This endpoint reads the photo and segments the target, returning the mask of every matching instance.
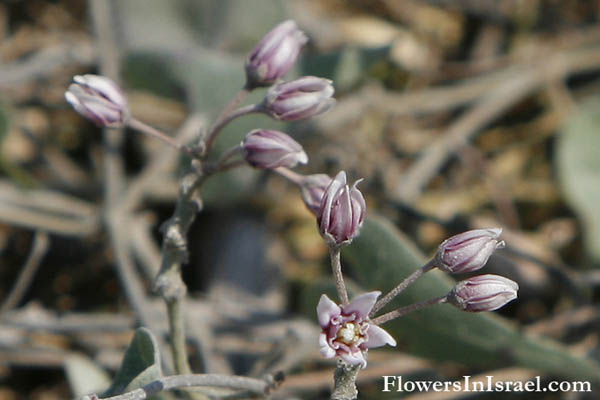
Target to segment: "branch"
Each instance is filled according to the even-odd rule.
[[[283,378],[282,374],[270,375],[263,379],[256,379],[238,376],[232,376],[213,374],[201,374],[193,375],[189,374],[185,375],[167,376],[150,383],[142,388],[126,393],[108,398],[101,399],[95,395],[88,395],[84,396],[79,400],[142,400],[161,392],[177,389],[196,387],[217,387],[245,391],[263,396],[268,394],[282,382]]]
[[[358,375],[361,369],[360,365],[351,366],[340,360],[339,359],[334,375],[334,389],[330,398],[332,400],[352,400],[357,399],[358,393],[355,382]]]
[[[16,283],[0,308],[0,312],[5,312],[13,308],[18,305],[27,289],[30,285],[41,262],[49,247],[49,236],[44,232],[40,231],[36,232],[33,245],[27,260],[20,273]]]

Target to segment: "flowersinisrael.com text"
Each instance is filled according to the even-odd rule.
[[[590,381],[552,381],[543,384],[540,376],[536,376],[533,380],[525,381],[496,381],[492,375],[485,377],[485,380],[479,379],[475,380],[471,380],[471,376],[463,376],[463,380],[453,381],[409,380],[403,380],[403,376],[383,376],[383,392],[425,392],[429,391],[438,392],[591,392],[592,389]]]

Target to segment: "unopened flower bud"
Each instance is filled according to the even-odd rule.
[[[306,76],[295,80],[274,85],[268,91],[263,104],[265,112],[275,119],[287,121],[291,121],[310,118],[325,112],[329,110],[336,102],[332,97],[334,93],[334,89],[330,80],[311,76]]]
[[[489,311],[493,311],[502,307],[509,302],[517,298],[518,284],[511,280],[501,276],[489,274],[486,275],[476,276],[464,281],[459,282],[447,296],[447,301],[460,309],[472,312]]]
[[[129,112],[127,100],[125,96],[117,84],[110,79],[102,76],[88,74],[83,76],[79,75],[74,76],[73,83],[69,87],[65,94],[65,98],[76,111],[83,116],[89,119],[97,125],[105,127],[121,127],[125,123],[129,116]]]
[[[319,211],[323,195],[329,185],[332,181],[332,179],[329,175],[323,174],[315,174],[311,175],[305,176],[300,184],[302,198],[306,206],[313,214],[317,215]]]
[[[302,47],[305,45],[308,40],[307,36],[298,28],[295,22],[291,20],[287,20],[278,25],[265,35],[253,50],[246,61],[245,67],[247,79],[247,88],[250,89],[263,86],[269,86],[282,77],[292,68]]]
[[[361,193],[356,187],[360,180],[354,183],[351,188],[347,185],[345,172],[341,171],[330,183],[322,197],[320,207],[317,216],[317,220],[321,234],[329,245],[340,245],[350,243],[358,234],[366,212],[366,203]]]
[[[483,267],[487,262],[492,253],[497,249],[504,247],[504,242],[497,240],[503,229],[498,228],[493,228],[491,229],[481,229],[471,230],[451,237],[443,242],[440,246],[436,256],[437,260],[436,266],[447,272],[454,273],[465,273],[474,271]]]
[[[294,168],[298,163],[305,164],[308,162],[308,158],[301,145],[294,140],[288,135],[279,131],[269,130],[254,130],[246,135],[241,145],[246,161],[253,166],[257,168],[270,169],[281,167]]]

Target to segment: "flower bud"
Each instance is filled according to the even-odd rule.
[[[439,248],[436,258],[436,266],[445,271],[451,273],[465,273],[474,271],[483,267],[487,262],[492,253],[497,249],[504,247],[504,242],[497,240],[502,231],[499,227],[490,229],[480,229],[472,230],[453,236],[442,243]]]
[[[308,39],[304,33],[298,29],[296,23],[290,19],[281,23],[264,36],[251,53],[246,61],[245,67],[247,79],[246,88],[251,89],[263,86],[269,86],[279,79],[283,77],[293,66],[301,49],[306,43]]]
[[[310,118],[325,112],[329,110],[336,102],[332,97],[334,93],[334,89],[330,80],[311,76],[306,76],[295,80],[274,85],[268,91],[263,104],[266,113],[277,120],[291,121]]]
[[[74,76],[73,82],[65,94],[65,98],[76,111],[99,126],[106,127],[121,127],[125,123],[129,116],[129,111],[126,97],[116,83],[110,79],[102,76],[88,74],[83,76],[79,75]]]
[[[509,302],[517,298],[518,284],[511,280],[501,276],[489,274],[486,275],[476,276],[464,281],[459,282],[447,296],[447,301],[460,309],[472,312],[489,311],[493,311],[502,307]]]
[[[270,130],[254,130],[247,134],[242,142],[241,146],[244,152],[245,159],[248,163],[257,168],[271,169],[279,167],[283,167],[294,168],[298,163],[305,164],[308,162],[308,158],[301,145],[286,134],[278,131]]]
[[[306,206],[313,214],[317,215],[319,211],[322,197],[330,183],[332,182],[332,178],[328,175],[324,174],[314,174],[312,175],[305,176],[300,184],[301,194],[304,202]]]
[[[346,183],[346,174],[342,170],[330,183],[322,197],[320,207],[317,216],[317,220],[321,234],[330,246],[348,244],[352,239],[358,235],[361,226],[366,212],[366,203],[361,193],[356,187],[360,180],[355,182],[351,189]]]

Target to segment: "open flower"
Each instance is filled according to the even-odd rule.
[[[367,364],[365,355],[369,348],[381,347],[387,344],[395,346],[397,341],[383,329],[371,322],[367,317],[381,292],[373,291],[361,295],[353,299],[349,304],[340,306],[329,299],[326,295],[322,295],[317,306],[317,315],[322,331],[319,337],[320,352],[326,358],[332,358],[338,356],[347,363],[353,365],[360,365],[363,369]]]

